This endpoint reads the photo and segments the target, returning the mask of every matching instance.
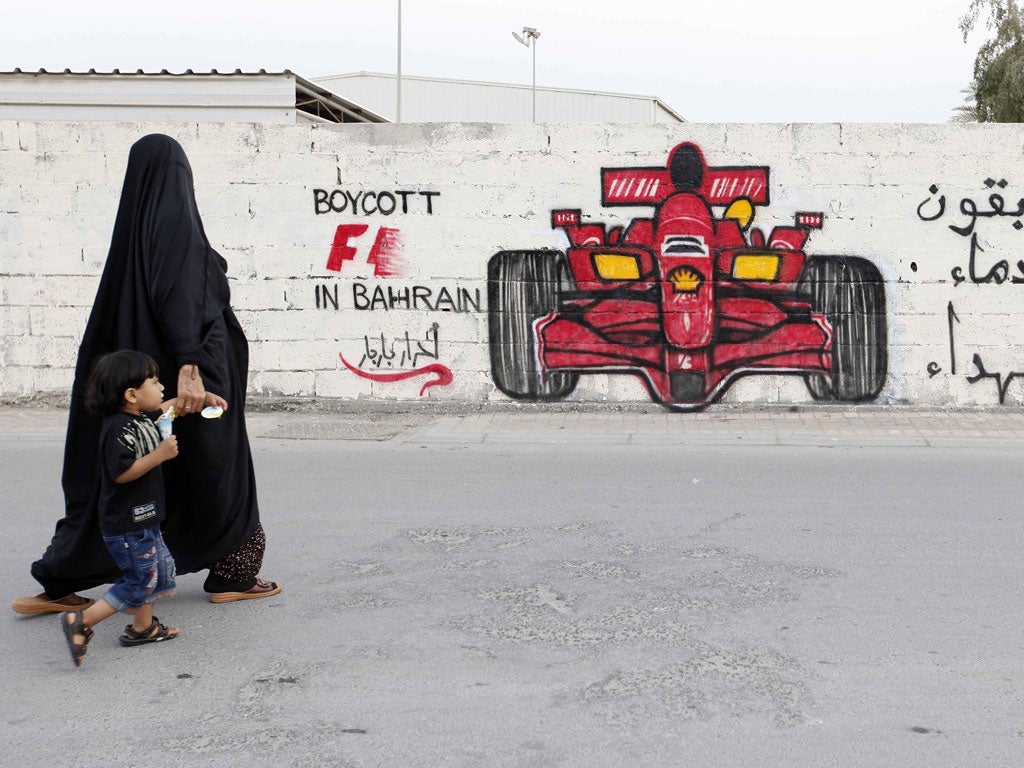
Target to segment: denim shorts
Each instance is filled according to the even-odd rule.
[[[175,589],[175,566],[174,561],[163,539],[159,526],[155,525],[145,529],[123,533],[102,533],[105,543],[116,564],[122,573],[122,578],[110,587],[103,599],[117,610],[132,613],[146,604],[173,594]]]

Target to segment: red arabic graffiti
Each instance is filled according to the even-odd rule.
[[[418,395],[423,396],[426,390],[433,386],[447,386],[453,382],[453,374],[449,368],[441,364],[436,363],[422,366],[413,370],[389,373],[380,373],[364,371],[345,360],[343,354],[339,353],[339,357],[344,366],[359,377],[376,382],[387,383],[407,380],[416,376],[434,374],[436,378],[425,382]]]

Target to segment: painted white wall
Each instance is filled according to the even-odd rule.
[[[808,253],[858,255],[874,261],[887,281],[889,374],[879,402],[948,406],[995,405],[1002,399],[995,377],[971,381],[980,371],[973,361],[977,354],[988,374],[1000,374],[1005,405],[1024,402],[1024,282],[1024,231],[1015,229],[1024,192],[1024,128],[1014,126],[820,124],[782,125],[467,124],[302,126],[288,125],[0,122],[0,395],[13,398],[69,391],[79,343],[108,247],[129,147],[139,136],[160,131],[179,139],[193,164],[197,197],[209,237],[229,263],[234,305],[251,343],[250,388],[254,393],[339,398],[419,399],[425,376],[392,383],[369,382],[344,369],[338,355],[369,369],[382,346],[398,354],[389,370],[399,369],[406,336],[432,350],[432,329],[437,323],[437,358],[420,357],[418,365],[436,362],[452,369],[453,383],[428,389],[422,397],[458,401],[504,401],[489,375],[486,269],[489,258],[500,249],[565,248],[563,235],[549,227],[552,208],[578,208],[598,221],[625,224],[648,209],[600,208],[600,168],[664,165],[668,151],[681,140],[699,143],[711,166],[768,165],[771,169],[771,205],[758,210],[758,226],[792,223],[795,211],[824,211],[824,230],[812,232]],[[354,310],[352,290],[394,290],[480,294],[480,311]],[[315,213],[314,189],[409,193],[407,213]],[[811,400],[799,377],[750,376],[728,389],[724,402],[806,402]],[[649,401],[648,393],[633,376],[584,375],[571,399],[581,401]],[[399,276],[376,277],[368,254],[380,227],[400,230],[402,270]],[[338,225],[367,225],[354,256],[335,272],[326,268]],[[975,221],[977,281],[969,278],[970,237],[952,231]],[[338,293],[340,309],[318,309],[316,296],[325,287]],[[919,216],[936,214],[940,195],[946,200],[943,217],[926,222]],[[968,279],[958,285],[952,273],[959,268]]]

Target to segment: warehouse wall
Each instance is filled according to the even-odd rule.
[[[145,133],[166,132],[181,141],[193,165],[198,203],[211,241],[228,261],[235,308],[251,342],[251,392],[276,395],[414,400],[503,401],[510,386],[495,384],[492,344],[507,344],[488,320],[488,264],[497,252],[567,250],[566,231],[552,228],[552,210],[578,210],[587,221],[622,227],[639,217],[651,218],[656,205],[601,205],[624,201],[602,187],[602,170],[611,181],[616,169],[664,170],[672,148],[684,141],[698,146],[709,167],[730,175],[763,168],[768,189],[751,225],[766,235],[793,227],[796,214],[822,213],[822,228],[811,229],[805,252],[870,265],[882,281],[871,332],[885,348],[877,387],[865,387],[868,401],[917,405],[1014,405],[1024,400],[1024,128],[1008,126],[818,124],[802,125],[437,124],[314,126],[0,122],[0,396],[21,397],[69,391],[78,345],[106,254],[130,144]],[[715,394],[726,402],[799,403],[813,400],[802,375],[725,376]],[[580,375],[569,401],[649,402],[651,379],[603,371]],[[713,364],[726,354],[720,326],[703,359]],[[584,333],[578,352],[600,353]],[[645,348],[672,351],[652,336]],[[691,364],[677,355],[675,371]],[[618,308],[627,322],[634,309]],[[711,204],[719,219],[725,206]]]

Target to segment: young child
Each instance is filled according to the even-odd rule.
[[[153,614],[153,601],[175,593],[175,564],[163,540],[159,524],[165,517],[164,485],[159,466],[179,454],[175,435],[162,440],[153,418],[173,407],[175,400],[162,402],[163,385],[159,382],[157,364],[146,354],[125,349],[101,357],[94,365],[86,394],[87,407],[104,415],[99,444],[101,486],[99,503],[100,527],[107,547],[123,575],[103,597],[87,609],[62,612],[59,618],[74,664],[80,666],[96,624],[122,610],[134,618],[120,638],[122,645],[131,646],[173,639],[180,630],[164,626]],[[219,397],[210,393],[208,405],[223,404]]]

